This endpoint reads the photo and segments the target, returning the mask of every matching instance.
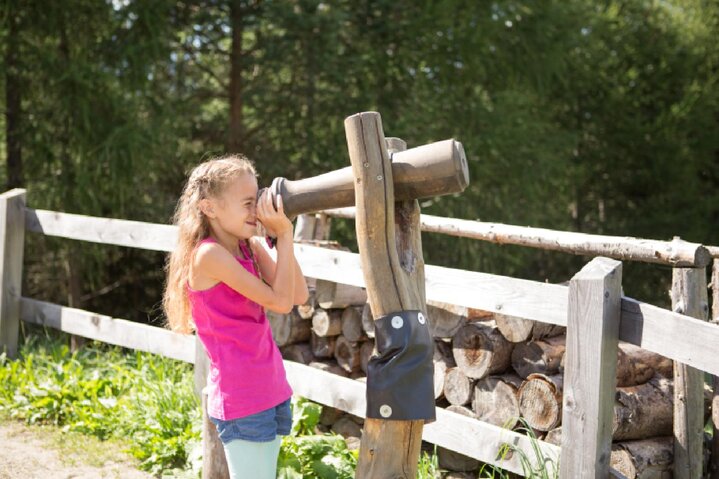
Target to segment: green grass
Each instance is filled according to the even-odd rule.
[[[136,458],[140,468],[158,477],[197,478],[201,471],[201,408],[194,391],[193,365],[147,353],[131,351],[92,340],[75,353],[69,352],[67,335],[54,330],[24,324],[18,359],[12,360],[0,354],[0,381],[4,386],[0,391],[0,419],[22,420],[29,424],[56,425],[53,443],[65,452],[82,451],[89,465],[102,464],[106,459],[106,452],[119,449]],[[318,434],[317,426],[322,406],[303,398],[293,398],[294,421],[291,434],[283,439],[278,462],[278,478],[335,479],[353,478],[358,458],[358,450],[350,451],[342,437],[332,433]],[[422,453],[418,465],[417,479],[437,479],[444,471],[440,469],[435,447],[434,454]],[[479,477],[502,479],[510,477],[504,470],[485,465],[479,471]],[[525,456],[522,461],[527,477],[550,479],[557,476],[538,470],[533,472]],[[543,464],[540,448],[535,447],[534,452]]]

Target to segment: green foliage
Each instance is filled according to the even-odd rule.
[[[21,347],[19,359],[12,361],[0,355],[0,381],[7,386],[0,390],[0,409],[10,417],[24,420],[30,424],[40,423],[57,425],[66,431],[75,431],[96,436],[101,439],[116,438],[126,439],[129,445],[127,451],[140,460],[141,468],[154,473],[175,468],[194,467],[198,465],[196,456],[200,445],[200,408],[193,391],[192,369],[189,365],[143,352],[128,353],[120,348],[94,342],[73,353],[69,352],[66,335],[48,331],[46,337],[39,335],[28,335]]]

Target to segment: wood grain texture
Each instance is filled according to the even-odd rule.
[[[14,189],[0,195],[0,353],[5,352],[9,358],[16,358],[18,351],[18,340],[20,316],[20,310],[25,229],[24,224],[25,201],[26,193],[24,189]]]
[[[563,430],[560,479],[588,478],[605,479],[609,473],[612,432],[613,402],[616,386],[616,370],[620,315],[622,263],[608,258],[599,257],[594,259],[570,280],[562,418]]]
[[[704,379],[702,371],[680,363],[674,363],[674,479],[701,478],[703,465],[703,440],[704,410],[703,391]],[[674,311],[703,320],[707,319],[708,309],[706,274],[705,268],[674,268],[672,279],[672,307]]]
[[[374,320],[393,312],[411,310],[426,311],[424,265],[419,227],[419,207],[416,199],[395,204],[393,169],[379,114],[374,112],[365,112],[348,117],[345,121],[345,129],[354,180],[355,199],[357,207],[356,232],[369,303]],[[416,478],[424,420],[403,421],[366,418],[356,473],[356,478]],[[392,141],[390,145],[397,149],[407,148],[403,142]]]

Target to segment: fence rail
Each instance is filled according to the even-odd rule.
[[[173,226],[95,217],[27,208],[24,204],[24,191],[13,190],[0,196],[0,244],[4,260],[0,268],[3,290],[0,306],[0,345],[12,344],[14,320],[43,325],[70,333],[133,349],[146,351],[192,363],[196,363],[197,343],[194,337],[175,333],[164,329],[20,296],[17,266],[17,252],[22,257],[24,231],[77,240],[167,252],[175,248],[177,231]],[[427,299],[527,319],[576,328],[578,323],[570,318],[570,294],[574,286],[564,286],[444,267],[427,265],[425,270]],[[466,237],[466,223],[475,223],[490,230],[476,233],[478,239],[565,251],[577,254],[600,254],[611,257],[698,268],[706,267],[712,256],[719,257],[719,248],[709,248],[676,240],[671,242],[639,240],[635,238],[594,237],[594,241],[587,241],[588,235],[568,234],[560,240],[557,232],[500,225],[512,229],[512,234],[498,233],[502,228],[461,220],[436,219],[423,215],[423,228]],[[609,347],[619,339],[719,377],[719,363],[715,357],[715,345],[719,343],[719,326],[687,315],[661,308],[626,297],[619,297],[617,336],[601,336]],[[538,463],[531,442],[526,436],[439,408],[436,422],[424,426],[422,439],[519,474],[523,473],[519,453],[500,458],[500,450],[508,444],[523,452],[535,467],[546,467]],[[365,410],[365,383],[285,360],[288,378],[296,393],[313,400],[362,417]],[[305,244],[295,244],[296,256],[307,277],[364,287],[359,255]],[[588,438],[588,443],[595,456],[607,447],[606,429]],[[579,348],[568,367],[594,361],[598,352]],[[560,454],[559,447],[538,440],[537,445],[545,456],[556,462]],[[601,296],[594,295],[586,309],[601,308]],[[578,390],[569,386],[564,393],[571,397]],[[450,231],[436,224],[452,223]],[[592,246],[582,249],[577,247],[578,241]],[[606,391],[607,385],[602,383],[594,388]],[[574,304],[575,315],[582,315]],[[576,467],[582,457],[572,461]],[[606,426],[606,418],[598,420]],[[613,470],[614,477],[622,477]]]

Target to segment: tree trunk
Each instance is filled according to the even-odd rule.
[[[633,441],[613,443],[610,462],[612,467],[623,474],[629,479],[671,479],[673,463],[673,437],[665,436]]]
[[[348,341],[346,338],[341,335],[337,337],[335,345],[335,357],[338,363],[342,368],[351,373],[357,371],[360,367],[360,349],[358,343]]]
[[[560,367],[561,361],[564,355],[566,338],[563,336],[558,336],[539,340],[516,344],[511,357],[512,368],[523,378],[527,378],[532,373],[550,375],[557,373]]]
[[[367,294],[365,289],[360,287],[323,280],[317,280],[316,285],[316,299],[317,303],[321,308],[328,309],[343,309],[352,306],[363,306],[367,301]]]
[[[310,320],[302,319],[294,308],[289,314],[280,314],[267,310],[266,315],[271,327],[273,336],[278,346],[281,347],[297,343],[308,341],[311,335]]]
[[[362,326],[364,331],[368,338],[374,338],[375,328],[373,316],[371,310],[370,304],[366,303],[363,307],[362,312]]]
[[[435,339],[435,348],[433,357],[434,371],[434,395],[436,400],[443,396],[447,369],[457,366],[452,356],[451,346],[440,339]]]
[[[448,369],[445,375],[444,388],[444,397],[453,405],[467,405],[472,399],[474,381],[468,377],[462,372],[461,368],[454,367]]]
[[[230,76],[228,96],[229,98],[229,126],[226,141],[226,153],[241,153],[244,149],[242,144],[243,128],[242,74],[243,64],[243,11],[242,6],[244,2],[241,0],[233,0],[230,4],[230,25],[232,32],[232,38],[230,56]]]
[[[5,58],[5,89],[6,97],[5,110],[7,178],[6,190],[21,187],[24,182],[23,174],[21,138],[21,119],[22,81],[20,75],[20,54],[19,41],[21,13],[10,7],[6,17],[8,30],[6,39]]]
[[[347,377],[349,376],[347,372],[337,364],[336,360],[332,359],[328,360],[323,360],[311,361],[309,364],[311,367],[335,374],[343,377]]]
[[[492,321],[478,323],[468,323],[460,329],[453,338],[453,355],[456,363],[469,378],[480,379],[490,374],[503,373],[510,366],[513,344],[507,341],[501,334]]]
[[[350,341],[355,342],[367,340],[367,336],[364,332],[362,325],[362,307],[350,306],[345,308],[341,316],[342,330],[342,335]]]
[[[336,337],[328,336],[319,336],[313,332],[311,335],[310,342],[313,354],[317,358],[330,358],[334,357],[334,353]]]
[[[472,392],[472,408],[478,419],[500,427],[511,429],[515,427],[520,416],[519,401],[519,388],[523,380],[513,372],[499,376],[491,376],[477,381]]]
[[[360,367],[363,373],[367,374],[368,363],[375,349],[375,345],[373,340],[367,340],[362,342],[360,348]]]
[[[308,365],[315,359],[313,356],[311,348],[308,343],[296,343],[298,344],[293,344],[280,348],[281,355],[284,359]]]
[[[642,385],[619,388],[616,396],[613,425],[613,439],[620,440],[641,439],[672,434],[673,408],[673,387],[670,380],[660,378],[656,378]]]
[[[516,343],[527,341],[531,339],[537,340],[560,335],[564,333],[566,329],[565,327],[512,316],[508,316],[495,313],[494,318],[500,331],[508,341]]]
[[[546,432],[560,425],[562,416],[562,399],[563,377],[559,375],[548,376],[540,374],[531,374],[519,389],[519,406],[521,414],[532,428]]]
[[[328,310],[317,308],[312,317],[312,329],[316,335],[325,337],[330,336],[337,336],[341,334],[342,330],[342,323],[341,318],[342,310]]]

